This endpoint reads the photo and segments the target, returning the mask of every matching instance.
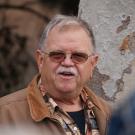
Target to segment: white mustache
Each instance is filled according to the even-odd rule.
[[[59,67],[56,72],[58,74],[65,72],[71,73],[72,74],[76,76],[78,75],[78,70],[77,72],[76,68],[70,67]]]

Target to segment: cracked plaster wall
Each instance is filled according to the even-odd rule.
[[[97,0],[80,0],[79,8],[79,12],[78,14],[79,16],[87,21],[93,29],[96,41],[97,51],[100,57],[98,64],[94,73],[94,74],[93,78],[91,82],[89,82],[89,86],[92,87],[97,94],[101,96],[106,100],[114,102],[122,98],[127,96],[134,89],[135,91],[135,1],[133,0]]]

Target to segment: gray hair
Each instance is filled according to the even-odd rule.
[[[57,15],[52,18],[52,19],[45,28],[43,32],[39,41],[39,46],[38,46],[40,50],[44,49],[45,43],[48,37],[49,32],[55,27],[59,25],[65,26],[66,25],[70,25],[68,26],[72,25],[76,25],[79,26],[83,28],[90,38],[92,42],[93,48],[94,51],[96,47],[95,45],[95,41],[92,29],[88,24],[88,23],[81,19],[81,18],[74,16],[58,15]]]

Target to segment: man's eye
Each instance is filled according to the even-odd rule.
[[[87,59],[88,55],[87,57],[87,54],[79,53],[75,53],[73,56],[77,58],[83,59]]]
[[[64,53],[56,52],[51,52],[49,56],[53,58],[59,58],[64,57]]]

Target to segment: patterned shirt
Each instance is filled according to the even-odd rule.
[[[80,131],[73,119],[72,119],[68,113],[61,109],[51,97],[46,93],[44,96],[44,99],[47,104],[51,114],[51,117],[57,120],[61,125],[65,131],[66,135],[81,135]],[[97,125],[96,119],[92,108],[94,107],[93,103],[90,101],[88,97],[86,92],[83,90],[81,94],[81,98],[83,102],[84,107],[85,121],[85,134],[88,135],[99,135],[99,131]]]

